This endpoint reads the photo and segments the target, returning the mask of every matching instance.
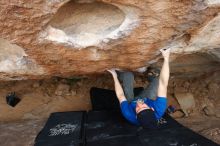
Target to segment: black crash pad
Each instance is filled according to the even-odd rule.
[[[113,137],[109,139],[101,139],[97,141],[92,141],[87,143],[87,146],[142,146],[142,145],[138,137],[134,136],[117,136]]]
[[[83,128],[84,124],[85,112],[59,112],[57,113],[52,113],[49,118],[47,122],[41,132],[40,132],[35,140],[35,146],[78,146],[83,145],[84,141],[85,142],[83,134],[84,134],[82,130],[85,128]]]
[[[125,119],[124,121],[121,114],[117,111],[90,111],[87,115],[86,133],[86,137],[87,141],[86,142],[88,146],[103,145],[107,146],[110,145],[120,146],[122,145],[129,146],[133,146],[136,142],[136,146],[194,146],[219,146],[215,143],[185,127],[180,124],[175,120],[170,117],[171,116],[165,115],[164,117],[166,120],[168,122],[156,130],[144,129],[140,127],[129,124]]]
[[[92,109],[95,110],[120,110],[120,106],[117,98],[116,95],[115,91],[111,90],[105,89],[100,88],[92,87],[90,91],[90,97],[92,104]],[[143,87],[137,87],[139,88],[134,88],[134,94],[135,96],[139,94],[143,89]]]
[[[111,109],[109,105],[108,111],[91,111],[87,113],[86,136],[87,141],[87,145],[116,145],[118,146],[123,145],[127,146],[128,145],[133,145],[132,139],[137,145],[144,146],[217,146],[219,145],[185,127],[169,116],[169,115],[165,114],[163,118],[168,122],[159,126],[161,127],[156,130],[145,129],[130,124],[124,119],[119,110],[114,110],[118,108],[115,107]],[[115,94],[112,93],[115,91],[105,89],[97,88],[92,88],[90,92],[93,103],[98,105],[93,105],[94,109],[92,110],[101,109],[101,106],[106,104],[113,105],[117,104],[109,101],[109,97],[115,98],[111,101],[117,101],[117,98]],[[144,88],[137,88],[135,94],[136,94]],[[104,95],[108,95],[106,99]],[[102,108],[105,110],[105,107]]]
[[[86,116],[88,120],[83,120],[83,112],[59,113],[55,113],[51,115],[48,121],[43,129],[39,134],[36,139],[35,146],[97,146],[101,145],[106,146],[163,146],[217,146],[219,145],[183,126],[176,121],[167,115],[164,117],[168,123],[158,130],[148,130],[129,124],[122,116],[119,111],[89,111]],[[60,134],[55,136],[50,137],[50,130],[61,123],[70,123],[73,125],[79,125],[79,128],[75,128],[74,132],[69,134],[63,135]],[[82,120],[84,124],[80,126]],[[67,121],[73,117],[71,121]],[[56,120],[57,122],[53,121]]]
[[[108,110],[104,107],[102,111],[102,101],[105,100],[105,96],[100,96],[94,99],[92,103],[98,103],[100,106],[93,105],[93,107],[97,108],[101,111],[96,111],[92,110],[87,113],[83,112],[71,112],[55,113],[51,115],[42,131],[40,132],[35,141],[35,146],[217,146],[219,145],[185,127],[180,124],[169,116],[165,114],[164,118],[166,119],[167,123],[162,125],[158,130],[142,129],[144,128],[133,125],[126,121],[122,115],[121,116],[120,108],[115,106],[111,109],[109,105],[108,109]],[[70,124],[70,127],[74,129],[68,134],[58,134],[50,137],[51,128],[56,130],[57,125],[61,125],[63,124]],[[109,98],[112,96],[113,91],[104,89],[92,88],[91,92],[93,95],[97,95],[101,92],[106,92],[101,95],[108,94]],[[108,101],[104,101],[104,105],[110,101],[107,97]],[[110,103],[108,104],[111,105],[115,105],[115,103]],[[62,130],[62,126],[58,126],[58,130],[60,127]],[[96,102],[100,99],[101,97],[101,101]],[[91,96],[92,99],[95,96]],[[113,98],[117,98],[114,95]],[[76,125],[72,127],[71,125]]]
[[[133,125],[129,123],[124,119],[119,111],[89,111],[87,115],[86,128],[86,136],[87,142],[95,141],[103,139],[109,139],[113,137],[128,136],[135,136],[137,131],[138,127]]]

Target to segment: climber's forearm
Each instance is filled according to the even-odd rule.
[[[167,59],[164,59],[163,65],[161,71],[159,80],[161,83],[162,84],[165,86],[168,86],[169,77],[170,73],[169,66],[169,58],[165,58]]]
[[[117,77],[118,76],[113,76],[115,87],[116,94],[118,99],[120,103],[126,100],[124,93],[124,92],[120,83]]]
[[[169,58],[164,58],[164,60],[160,75],[159,80],[158,95],[160,97],[166,97],[167,95],[167,89],[169,78],[170,73],[169,66]]]

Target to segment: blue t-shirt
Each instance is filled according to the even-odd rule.
[[[167,105],[167,99],[162,97],[157,97],[157,99],[156,100],[152,100],[148,98],[143,98],[145,103],[146,104],[150,107],[154,109],[155,116],[158,120],[164,115]],[[127,120],[133,124],[138,125],[139,125],[139,123],[137,119],[135,108],[136,108],[136,104],[137,100],[131,101],[133,102],[128,103],[127,99],[126,101],[121,102],[121,111],[123,115]]]

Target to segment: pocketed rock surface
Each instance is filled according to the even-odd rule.
[[[167,0],[163,1],[143,0],[101,0],[97,1],[85,0],[70,1],[66,0],[53,1],[37,0],[30,2],[26,0],[13,1],[15,0],[0,0],[0,80],[11,80],[42,79],[49,78],[53,76],[66,77],[95,74],[103,74],[105,70],[115,67],[124,69],[135,70],[149,65],[158,61],[159,57],[158,55],[160,48],[172,48],[172,57],[171,61],[175,66],[173,71],[177,73],[177,70],[187,64],[191,65],[200,64],[205,68],[204,72],[216,70],[220,59],[219,50],[220,46],[219,42],[220,18],[219,14],[220,10],[220,0],[208,0],[204,1],[200,0],[174,1]],[[194,55],[198,57],[198,53],[202,53],[205,60],[194,62],[190,55]],[[184,68],[182,72],[193,72],[192,68]],[[206,60],[211,61],[212,65],[207,64]],[[177,62],[175,58],[182,58]]]

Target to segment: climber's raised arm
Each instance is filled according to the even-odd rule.
[[[124,93],[124,92],[120,83],[118,79],[116,71],[113,69],[107,71],[110,72],[112,74],[115,86],[115,89],[117,97],[120,103],[121,103],[126,100]]]
[[[158,96],[159,97],[167,97],[167,89],[169,78],[170,72],[169,67],[169,63],[170,49],[162,49],[160,50],[163,56],[164,60],[162,68],[160,74],[159,81],[158,94],[157,92]]]

